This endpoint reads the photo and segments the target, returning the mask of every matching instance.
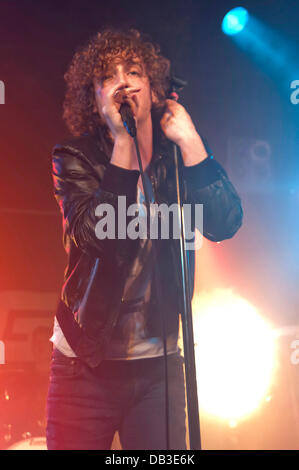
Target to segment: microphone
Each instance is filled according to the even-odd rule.
[[[123,102],[121,105],[119,112],[120,112],[121,116],[124,126],[131,137],[135,138],[137,133],[135,120],[134,117],[131,107],[128,102]]]

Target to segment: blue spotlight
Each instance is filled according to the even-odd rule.
[[[248,21],[248,16],[249,18],[248,12],[245,8],[241,7],[236,7],[228,12],[224,17],[222,23],[222,30],[225,34],[230,35],[234,35],[242,31],[246,25]]]

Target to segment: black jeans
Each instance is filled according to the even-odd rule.
[[[47,405],[47,445],[49,450],[84,450],[109,450],[116,430],[118,431],[122,447],[129,450],[146,449],[166,449],[165,426],[165,396],[164,357],[122,361],[118,360],[105,360],[95,369],[90,368],[78,358],[67,357],[54,348],[52,359]],[[186,449],[185,404],[183,358],[178,354],[170,354],[168,358],[169,402],[169,432],[171,449]]]

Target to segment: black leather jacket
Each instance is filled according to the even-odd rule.
[[[99,219],[95,213],[96,207],[103,202],[113,205],[117,216],[118,195],[126,196],[127,205],[135,203],[139,171],[123,169],[111,164],[108,157],[103,151],[95,137],[86,136],[76,137],[55,146],[53,150],[53,171],[54,193],[63,216],[63,242],[68,255],[68,263],[65,273],[64,283],[56,314],[59,323],[66,338],[77,355],[92,367],[97,366],[104,357],[120,308],[125,280],[136,250],[136,240],[110,239],[101,240],[96,237],[95,227]],[[202,162],[191,167],[184,167],[181,160],[180,173],[182,174],[184,203],[203,203],[203,235],[208,239],[217,242],[232,237],[241,226],[243,213],[240,200],[224,169],[213,157],[209,156]],[[167,322],[169,333],[177,326],[177,321],[171,321],[174,317],[178,318],[180,309],[177,240],[166,240],[159,251],[159,260],[164,306],[169,318]],[[170,204],[175,202],[175,179],[172,156],[168,154],[155,154],[150,165],[150,174],[156,200],[159,204],[163,202]],[[188,252],[192,292],[194,283],[194,250]]]

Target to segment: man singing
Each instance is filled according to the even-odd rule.
[[[231,238],[242,224],[242,209],[240,200],[225,171],[207,150],[189,115],[182,105],[168,98],[170,62],[160,54],[159,49],[135,30],[125,31],[106,30],[97,34],[83,47],[76,52],[65,76],[67,87],[64,105],[64,117],[73,137],[53,148],[53,175],[55,196],[63,217],[63,241],[68,257],[64,283],[56,314],[52,339],[54,343],[47,406],[47,443],[49,449],[110,449],[114,434],[118,430],[122,449],[166,449],[165,414],[165,385],[162,317],[166,326],[169,402],[169,441],[171,449],[186,449],[184,372],[183,359],[177,344],[181,296],[180,266],[177,254],[177,240],[160,237],[156,242],[159,271],[159,290],[153,280],[153,262],[152,241],[150,237],[132,239],[128,236],[98,237],[97,224],[105,216],[96,208],[110,205],[116,216],[116,227],[122,224],[118,203],[121,196],[128,208],[132,203],[144,207],[144,193],[134,141],[125,128],[120,113],[121,103],[129,104],[134,117],[147,190],[152,201],[169,204],[175,203],[175,176],[171,148],[174,141],[180,148],[180,173],[184,203],[203,204],[203,235],[214,242]],[[194,249],[188,253],[192,289],[194,281]]]

